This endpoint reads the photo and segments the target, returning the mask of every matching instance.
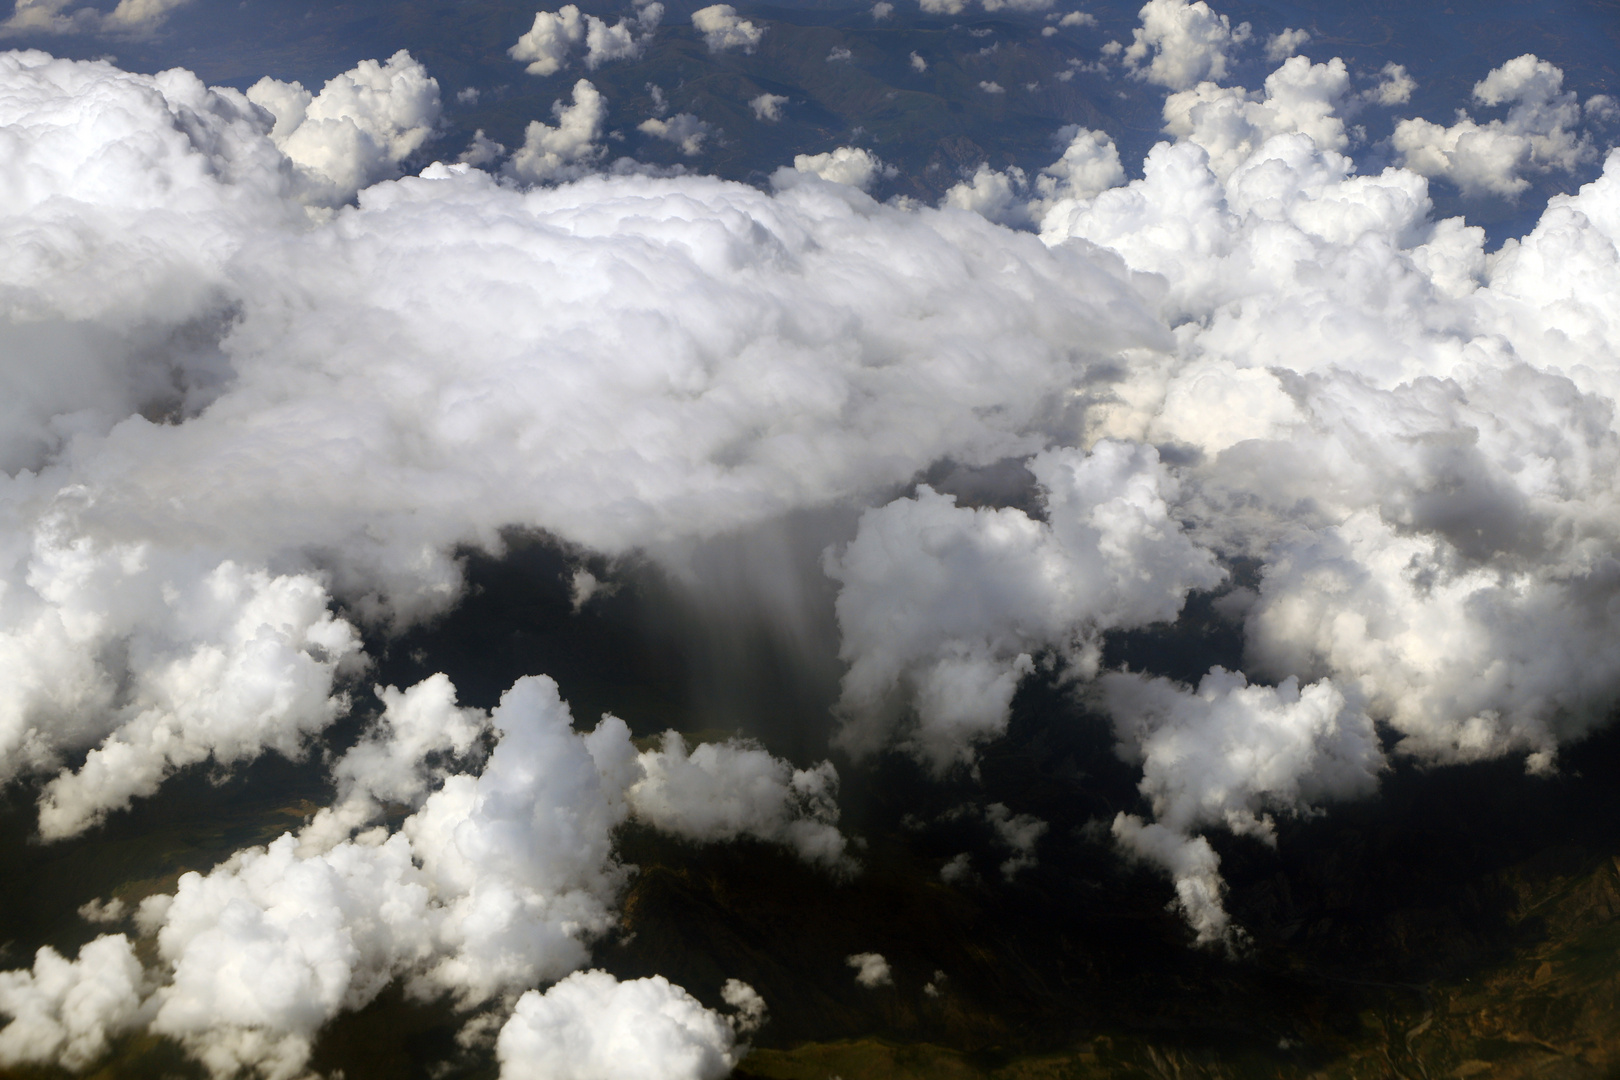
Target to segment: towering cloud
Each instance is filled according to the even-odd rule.
[[[439,111],[437,84],[406,54],[360,64],[316,93],[267,79],[243,96],[174,70],[150,77],[23,52],[0,57],[0,316],[0,755],[8,780],[44,779],[39,828],[48,839],[82,831],[187,765],[305,753],[364,673],[361,631],[380,638],[457,602],[459,544],[500,551],[502,528],[525,525],[602,556],[639,552],[679,571],[719,537],[830,509],[858,523],[828,554],[844,661],[839,742],[856,757],[896,746],[943,775],[1003,731],[1021,678],[1059,674],[1112,719],[1122,753],[1141,764],[1143,805],[1113,821],[1119,844],[1165,870],[1198,937],[1230,940],[1211,828],[1269,837],[1272,817],[1370,791],[1383,758],[1371,724],[1388,724],[1400,753],[1440,762],[1516,753],[1540,771],[1606,715],[1620,682],[1616,400],[1620,400],[1620,152],[1582,192],[1553,200],[1535,231],[1487,256],[1480,229],[1432,216],[1427,174],[1510,194],[1529,168],[1566,169],[1592,153],[1555,67],[1525,56],[1485,76],[1475,97],[1509,113],[1490,133],[1400,125],[1393,145],[1410,167],[1357,171],[1348,66],[1287,58],[1258,92],[1219,85],[1247,32],[1202,4],[1153,0],[1125,62],[1167,89],[1166,134],[1130,183],[1107,136],[1080,130],[1041,176],[981,171],[940,209],[878,204],[849,181],[871,177],[853,153],[778,171],[768,191],[696,176],[598,175],[606,105],[587,80],[529,133],[501,179],[464,163],[390,178],[427,145]],[[140,909],[157,957],[143,973],[117,935],[0,978],[4,1061],[89,1062],[120,1032],[144,1027],[177,1039],[214,1070],[297,1076],[321,1025],[395,981],[470,1009],[520,1001],[497,1046],[513,1076],[560,1044],[580,1077],[611,1061],[673,1076],[723,1073],[755,1000],[733,988],[734,1024],[665,982],[576,974],[613,921],[624,878],[612,832],[630,819],[697,842],[755,838],[837,872],[847,869],[830,764],[801,768],[740,741],[637,751],[613,717],[580,735],[549,679],[520,680],[491,716],[459,706],[446,679],[381,693],[383,716],[333,767],[339,798],[301,833],[246,851]],[[1195,688],[1100,666],[1107,633],[1175,620],[1194,589],[1243,632],[1242,671],[1211,670]],[[1028,480],[973,506],[918,479],[945,461],[961,469],[1023,468]],[[531,64],[607,54],[562,9],[527,48]],[[693,14],[711,49],[753,48],[763,31],[721,4]],[[1041,822],[991,806],[1010,878],[1036,854]],[[1241,558],[1259,574],[1239,588],[1223,567]],[[397,830],[378,824],[384,803],[410,810]],[[1016,233],[963,208],[1041,229]]]
[[[297,168],[310,186],[309,200],[328,206],[348,202],[361,187],[398,172],[398,165],[423,146],[430,136],[441,112],[438,83],[403,49],[382,64],[370,59],[329,81],[317,95],[311,95],[299,82],[285,83],[266,77],[247,90],[247,98],[276,117],[270,138]]]

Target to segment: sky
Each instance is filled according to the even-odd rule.
[[[1620,683],[1620,306],[1620,30],[1602,7],[1545,5],[1532,34],[1515,13],[1190,3],[1074,7],[1056,0],[934,0],[765,7],[647,2],[611,9],[128,0],[98,7],[19,0],[0,35],[0,730],[9,840],[71,905],[46,917],[0,908],[0,1066],[90,1071],[154,1038],[208,1076],[309,1076],[328,1026],[392,993],[451,1010],[463,1058],[506,1078],[728,1076],[781,1011],[761,976],[715,968],[707,985],[612,973],[598,961],[630,925],[637,842],[789,860],[830,892],[890,871],[869,807],[883,769],[909,769],[913,832],[974,826],[977,846],[926,862],[932,888],[1014,892],[1079,841],[1148,878],[1188,957],[1241,966],[1256,934],[1232,908],[1222,851],[1277,851],[1294,823],[1374,802],[1397,770],[1502,765],[1557,786],[1571,752],[1609,727]],[[270,760],[303,769],[293,815],[79,897],[72,854],[211,782],[232,794]],[[1051,700],[1031,723],[1099,731],[1129,791],[1096,812],[1078,775],[1066,796],[1086,823],[1058,829],[983,769],[1038,692]],[[857,946],[820,959],[854,994],[900,992],[892,959]],[[492,570],[546,581],[550,605],[491,609]],[[479,663],[479,634],[525,621],[544,647]],[[941,998],[945,969],[906,992]]]

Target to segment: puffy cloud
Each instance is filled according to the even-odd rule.
[[[1298,53],[1299,49],[1311,40],[1309,32],[1302,29],[1286,28],[1267,38],[1265,52],[1267,59],[1273,62],[1280,62]]]
[[[1228,16],[1216,14],[1204,0],[1148,0],[1139,13],[1142,25],[1133,31],[1133,41],[1123,52],[1124,63],[1133,76],[1179,91],[1186,90],[1203,81],[1219,82],[1225,78],[1231,50],[1247,41],[1251,34],[1250,24],[1244,23],[1233,29]]]
[[[722,999],[738,1012],[729,1020],[739,1034],[749,1033],[762,1027],[767,1021],[767,1004],[764,999],[752,986],[738,979],[728,979],[722,987]]]
[[[986,819],[992,826],[1000,843],[1011,853],[999,868],[1005,880],[1012,881],[1021,870],[1032,868],[1038,863],[1035,851],[1039,839],[1050,829],[1047,823],[1031,815],[1012,813],[1003,803],[992,803],[986,810]]]
[[[848,966],[856,969],[855,980],[860,986],[870,989],[893,985],[892,975],[889,963],[881,954],[868,952],[850,955],[845,959]]]
[[[624,816],[622,792],[603,777],[630,748],[623,723],[608,717],[588,736],[577,735],[550,679],[528,677],[511,687],[490,719],[501,736],[479,774],[454,773],[428,795],[416,769],[401,770],[400,762],[464,740],[478,724],[451,706],[441,677],[391,698],[382,736],[396,744],[386,753],[363,751],[346,759],[340,777],[366,773],[369,792],[406,795],[418,808],[394,834],[373,828],[351,839],[309,845],[331,825],[317,821],[301,843],[288,833],[265,848],[246,849],[206,874],[184,874],[175,893],[145,900],[140,919],[155,932],[167,979],[154,993],[152,1031],[178,1039],[217,1076],[249,1067],[270,1078],[299,1075],[317,1029],[340,1010],[362,1007],[393,978],[406,977],[413,994],[452,993],[465,1006],[567,974],[587,960],[587,942],[608,929],[624,873],[612,857],[611,832]]]
[[[895,738],[936,772],[973,761],[975,745],[1002,733],[1019,679],[1033,669],[1032,654],[1052,648],[1083,675],[1095,672],[1101,631],[1175,618],[1189,589],[1212,586],[1222,578],[1210,552],[1191,542],[1167,512],[1175,484],[1152,448],[1100,441],[1089,454],[1067,449],[1042,452],[1028,463],[1044,497],[1047,520],[1037,521],[1018,509],[969,509],[923,485],[917,495],[862,514],[856,538],[828,563],[828,572],[841,583],[837,604],[843,656],[850,664],[839,705],[847,720],[838,740],[854,754],[872,752]]]
[[[704,143],[713,133],[713,127],[693,114],[687,113],[678,113],[666,119],[655,117],[647,119],[637,126],[637,130],[649,136],[675,144],[685,156],[694,156],[701,152]]]
[[[572,53],[581,45],[585,45],[585,66],[593,71],[607,62],[640,57],[661,20],[664,10],[662,3],[650,3],[641,6],[635,19],[623,18],[611,26],[597,16],[581,14],[576,4],[565,5],[556,12],[537,11],[533,24],[508,51],[510,58],[527,64],[526,73],[537,76],[551,76],[567,66]],[[633,32],[638,28],[644,32],[638,36]]]
[[[787,96],[768,93],[762,93],[749,101],[749,105],[758,120],[772,122],[780,120],[782,116],[781,107],[789,101]]]
[[[1071,126],[1058,133],[1069,140],[1061,157],[1031,180],[1017,165],[1000,172],[982,163],[971,178],[948,189],[941,205],[972,211],[988,219],[1014,228],[1038,224],[1048,208],[1060,200],[1091,197],[1103,190],[1123,183],[1126,177],[1113,141],[1103,132]]]
[[[793,168],[800,172],[814,175],[830,182],[844,184],[867,191],[879,177],[893,177],[899,171],[863,148],[839,147],[831,151],[814,155],[795,155]]]
[[[14,1019],[0,1034],[0,1061],[60,1062],[76,1069],[94,1062],[112,1036],[140,1026],[177,1039],[217,1077],[248,1070],[272,1080],[302,1075],[317,1030],[339,1012],[362,1007],[395,978],[420,998],[449,993],[465,1008],[566,976],[588,959],[587,945],[610,928],[626,872],[612,855],[612,831],[630,815],[676,835],[706,843],[746,835],[789,846],[809,861],[841,871],[849,866],[836,824],[836,775],[829,763],[801,771],[749,744],[704,745],[689,755],[679,735],[668,733],[661,750],[636,753],[623,722],[606,716],[590,734],[578,734],[552,680],[536,676],[514,683],[492,715],[458,707],[450,680],[438,674],[404,691],[380,689],[384,714],[332,768],[339,797],[301,832],[237,854],[208,873],[183,875],[174,894],[144,900],[137,921],[157,939],[158,966],[144,974],[125,936],[98,938],[71,963],[43,949],[33,971],[0,973],[0,1008]],[[736,1016],[685,1012],[686,995],[658,980],[668,1008],[658,1009],[707,1045],[729,1066],[734,1033],[754,1030],[765,1021],[765,1003],[748,985],[732,979],[722,990]],[[681,1069],[692,1051],[673,1028],[641,1047],[645,1069]],[[596,1052],[574,1045],[568,1056],[578,1064],[616,1053],[617,1028],[593,1029],[563,1012],[573,1040],[609,1039]],[[613,990],[598,982],[599,1010],[642,1009],[654,1000],[645,989]],[[548,1005],[518,1005],[514,1031],[521,1032],[575,992],[552,988]],[[376,825],[387,803],[413,810],[395,833]],[[490,728],[499,738],[480,770],[465,771]],[[635,1030],[657,1019],[626,1014],[618,1019]]]
[[[912,69],[918,73],[923,73],[927,71],[928,65],[926,59],[914,51],[909,54],[909,61]]]
[[[12,16],[0,24],[0,35],[32,33],[84,33],[145,35],[162,25],[171,11],[184,5],[190,0],[120,0],[110,12],[102,12],[92,7],[68,8],[77,0],[17,0]]]
[[[1077,11],[1066,12],[1058,21],[1057,26],[1065,27],[1094,26],[1098,24],[1096,18],[1092,13]]]
[[[1123,812],[1115,819],[1114,835],[1127,850],[1164,868],[1175,881],[1180,906],[1203,943],[1224,938],[1230,925],[1220,901],[1219,859],[1196,831],[1213,825],[1272,841],[1273,825],[1265,810],[1302,811],[1321,801],[1371,794],[1383,759],[1370,720],[1327,680],[1303,687],[1292,676],[1275,687],[1250,686],[1242,674],[1214,668],[1193,693],[1166,680],[1121,673],[1103,675],[1098,684],[1105,710],[1114,718],[1122,752],[1143,764],[1142,793],[1150,800],[1156,821],[1150,826]]]
[[[136,797],[152,794],[171,771],[212,758],[223,765],[251,759],[267,747],[297,758],[308,736],[323,729],[347,709],[346,696],[333,693],[333,680],[344,663],[359,654],[359,639],[350,625],[331,616],[326,590],[308,576],[275,577],[225,562],[195,581],[181,577],[191,566],[148,567],[140,549],[101,553],[77,537],[70,544],[38,553],[32,585],[51,604],[4,644],[13,648],[31,639],[67,652],[57,662],[71,664],[89,685],[56,688],[57,702],[13,702],[12,733],[40,708],[62,708],[61,694],[78,690],[76,706],[97,711],[112,730],[75,771],[65,770],[45,787],[40,799],[39,825],[43,838],[55,839],[79,833]],[[129,686],[120,692],[100,681],[94,657],[115,644],[125,650]],[[131,607],[124,622],[85,626],[86,608],[114,609],[121,605],[98,595],[118,594]],[[58,573],[52,580],[43,576],[46,565]],[[142,591],[152,597],[143,605],[136,599]],[[37,730],[22,737],[39,740]]]
[[[539,121],[531,121],[526,128],[524,145],[513,154],[506,167],[510,174],[530,183],[552,182],[577,178],[588,173],[605,153],[605,148],[599,144],[607,111],[606,100],[590,81],[581,78],[573,87],[571,103],[553,102],[553,114],[557,122],[554,127]]]
[[[300,170],[311,187],[310,200],[330,205],[347,201],[361,188],[393,173],[430,138],[441,111],[438,82],[403,49],[381,64],[369,59],[328,81],[318,95],[311,95],[299,82],[286,83],[265,77],[248,89],[246,97],[276,117],[271,139]]]
[[[0,1032],[0,1065],[58,1065],[77,1072],[95,1063],[107,1050],[110,1040],[142,1022],[142,968],[127,937],[103,935],[83,946],[71,962],[49,947],[39,948],[32,970],[0,971],[0,1012],[11,1020]]]
[[[575,972],[542,993],[531,990],[519,998],[512,1015],[500,1031],[496,1051],[502,1080],[716,1080],[729,1074],[740,1056],[734,1049],[735,1031],[725,1019],[661,976],[620,982],[604,971]]]
[[[1474,101],[1485,107],[1509,106],[1507,116],[1482,125],[1463,113],[1448,127],[1416,117],[1399,122],[1391,139],[1405,167],[1428,177],[1443,177],[1457,184],[1465,195],[1485,193],[1514,197],[1528,187],[1523,171],[1571,171],[1595,155],[1591,144],[1577,129],[1582,115],[1576,94],[1562,91],[1563,73],[1558,67],[1526,53],[1493,70],[1473,88]]]
[[[839,46],[835,46],[828,53],[826,59],[827,63],[849,62],[853,57],[852,51],[845,47]]]
[[[627,788],[626,795],[633,817],[660,830],[699,842],[727,841],[745,836],[788,846],[807,862],[845,873],[854,867],[845,853],[846,841],[837,828],[837,772],[829,761],[803,771],[746,742],[704,743],[689,752],[681,735],[672,731],[664,733],[661,749],[642,752],[635,763],[642,776]]]
[[[1273,136],[1296,133],[1308,136],[1317,149],[1343,151],[1349,140],[1339,113],[1350,88],[1349,72],[1339,57],[1322,64],[1313,64],[1303,56],[1290,57],[1266,79],[1264,95],[1252,94],[1240,88],[1221,88],[1210,82],[1168,96],[1164,106],[1165,132],[1204,148],[1217,175],[1224,177],[1252,157],[1257,149]]]
[[[879,0],[871,7],[871,14],[874,21],[884,21],[892,16],[894,8],[893,4],[888,2],[888,0]]]
[[[1294,59],[1272,76],[1265,98],[1207,86],[1188,92],[1179,142],[1154,148],[1138,181],[1048,208],[1042,232],[1050,244],[1077,237],[1113,249],[1135,270],[1159,274],[1163,317],[1182,326],[1172,357],[1140,364],[1093,416],[1095,434],[1148,439],[1197,451],[1180,473],[1179,513],[1197,524],[1192,535],[1226,553],[1251,553],[1264,566],[1257,592],[1237,591],[1224,609],[1245,628],[1244,673],[1267,684],[1216,693],[1248,710],[1227,729],[1272,750],[1237,762],[1215,742],[1194,740],[1177,770],[1143,782],[1164,813],[1201,805],[1184,778],[1241,776],[1230,801],[1195,825],[1120,819],[1115,832],[1174,875],[1183,907],[1206,939],[1225,934],[1217,863],[1199,828],[1251,828],[1269,799],[1290,806],[1365,789],[1370,780],[1306,791],[1324,763],[1376,764],[1363,713],[1397,732],[1399,752],[1441,762],[1523,753],[1531,769],[1551,768],[1559,744],[1592,728],[1620,683],[1610,638],[1594,631],[1613,605],[1610,563],[1584,540],[1591,522],[1613,520],[1607,481],[1615,462],[1614,385],[1602,375],[1615,356],[1616,324],[1597,297],[1615,286],[1618,160],[1578,195],[1554,200],[1535,232],[1488,260],[1481,232],[1458,220],[1434,221],[1423,177],[1401,168],[1363,176],[1338,152],[1345,81],[1333,67]],[[1294,685],[1301,703],[1266,704],[1300,720],[1306,699],[1331,689],[1355,705],[1331,725],[1276,726],[1255,713],[1253,694],[1281,694]],[[1482,98],[1559,103],[1555,79],[1528,61],[1480,83]],[[1280,758],[1274,739],[1290,730],[1313,733]],[[1267,775],[1266,761],[1300,763]]]
[[[734,8],[728,4],[716,4],[693,11],[691,24],[702,35],[710,52],[719,52],[732,48],[740,48],[747,53],[751,53],[763,37],[765,29],[738,16]]]
[[[1382,78],[1379,82],[1368,94],[1369,99],[1381,105],[1388,107],[1408,102],[1416,85],[1404,66],[1393,62],[1387,62],[1381,70]]]

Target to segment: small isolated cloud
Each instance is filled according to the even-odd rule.
[[[981,90],[988,94],[1001,94],[1005,92],[1003,88],[996,81],[981,81],[978,85]]]
[[[914,51],[909,54],[910,67],[918,73],[923,73],[927,71],[928,67],[927,61],[918,53]]]
[[[851,60],[853,55],[851,50],[846,47],[840,46],[834,46],[829,52],[826,57],[826,61],[830,63],[847,62]]]
[[[896,176],[898,171],[864,148],[838,147],[832,151],[815,155],[796,155],[793,168],[799,172],[812,174],[830,182],[839,183],[866,190],[879,178]]]
[[[692,15],[692,24],[703,36],[708,49],[712,52],[719,52],[733,48],[740,48],[746,53],[752,53],[762,39],[765,29],[739,17],[730,4],[716,4],[695,11]]]
[[[845,853],[846,841],[838,829],[838,774],[829,761],[802,771],[753,744],[738,740],[703,744],[689,752],[680,734],[668,730],[659,749],[641,752],[635,764],[642,775],[625,792],[633,817],[668,834],[703,843],[725,842],[747,837],[788,847],[807,863],[842,873],[854,869]]]
[[[489,166],[506,154],[505,145],[489,138],[482,128],[476,130],[473,138],[466,149],[458,157],[459,162],[481,168]]]
[[[1074,11],[1064,14],[1058,21],[1057,25],[1061,27],[1074,27],[1097,26],[1097,18],[1088,12]]]
[[[1133,31],[1133,43],[1123,50],[1124,63],[1133,76],[1175,90],[1185,90],[1204,80],[1218,82],[1226,77],[1230,51],[1251,37],[1251,26],[1245,22],[1234,28],[1227,16],[1215,14],[1204,0],[1149,0],[1141,10],[1142,25]]]
[[[766,1001],[750,984],[734,978],[726,981],[721,990],[722,999],[737,1012],[729,1019],[738,1034],[746,1034],[759,1029],[766,1023],[768,1010]]]
[[[1408,73],[1406,67],[1393,62],[1388,62],[1382,68],[1380,81],[1367,95],[1368,100],[1387,107],[1407,103],[1416,87],[1415,81]]]
[[[892,975],[889,963],[882,955],[874,952],[853,954],[846,958],[846,964],[856,970],[855,979],[858,984],[868,989],[875,989],[879,987],[893,985]]]
[[[962,852],[948,860],[940,869],[940,879],[948,884],[958,884],[973,880],[976,876],[971,866],[971,855],[967,852]]]
[[[701,152],[703,144],[713,133],[712,126],[690,113],[678,113],[666,119],[657,117],[649,118],[637,126],[637,130],[646,135],[675,144],[686,157],[694,156]]]
[[[1311,35],[1303,29],[1286,28],[1267,39],[1265,50],[1266,58],[1273,62],[1280,62],[1297,53],[1301,47],[1310,41]]]
[[[926,14],[939,15],[959,15],[967,8],[967,0],[919,0],[920,9]]]
[[[589,80],[581,79],[573,87],[571,104],[555,101],[552,111],[557,122],[554,127],[537,120],[527,126],[524,145],[514,153],[507,167],[510,174],[529,183],[553,182],[574,179],[591,171],[606,151],[599,143],[607,108],[606,100]]]
[[[771,94],[766,92],[750,100],[749,104],[757,119],[767,122],[776,122],[782,118],[782,108],[789,100],[786,95]]]
[[[531,28],[507,52],[512,59],[527,63],[526,73],[537,76],[550,76],[566,66],[574,49],[583,44],[585,48],[585,66],[592,71],[610,61],[639,57],[661,20],[664,10],[662,4],[650,3],[642,7],[634,20],[626,18],[611,26],[596,16],[582,15],[576,5],[565,5],[556,12],[537,12]]]
[[[986,808],[985,818],[994,830],[1000,844],[1010,852],[1009,857],[1002,862],[1000,870],[1004,878],[1010,883],[1021,870],[1033,868],[1037,863],[1035,849],[1039,839],[1050,829],[1046,822],[1027,814],[1013,814],[1004,804],[995,803]]]
[[[71,34],[81,33],[142,35],[157,30],[171,13],[191,0],[120,0],[111,12],[104,13],[87,6],[70,9],[79,0],[17,0],[12,16],[0,25],[0,36],[33,33]]]
[[[894,9],[894,5],[886,0],[880,0],[872,6],[871,14],[874,21],[883,21],[888,19],[892,16]]]

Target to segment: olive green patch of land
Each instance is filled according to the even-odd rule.
[[[753,1050],[735,1074],[738,1080],[935,1080],[1091,1080],[1227,1078],[1349,1080],[1501,1078],[1507,1080],[1602,1080],[1620,1075],[1620,856],[1580,875],[1541,877],[1533,866],[1513,868],[1501,881],[1520,895],[1513,921],[1537,942],[1503,962],[1464,978],[1408,987],[1377,987],[1352,1033],[1315,1032],[1317,1054],[1307,1045],[1280,1047],[1275,1055],[1227,1054],[1129,1032],[1096,1033],[1065,1052],[1019,1055],[997,1047],[973,1053],[933,1043],[900,1043],[871,1037]]]

